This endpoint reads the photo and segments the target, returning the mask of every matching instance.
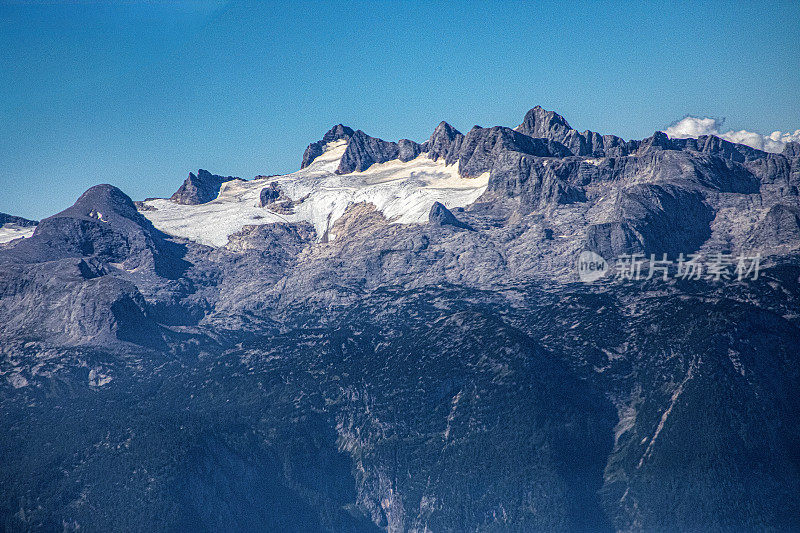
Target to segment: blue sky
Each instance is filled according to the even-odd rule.
[[[135,199],[170,195],[192,169],[205,168],[215,173],[245,177],[297,170],[304,148],[339,121],[390,141],[405,137],[424,141],[441,119],[464,131],[476,124],[517,126],[526,111],[537,104],[563,114],[573,127],[642,139],[689,114],[726,119],[725,127],[765,133],[800,129],[800,3],[590,2],[423,2],[279,2],[261,3],[198,1],[157,2],[0,2],[0,211],[40,219],[69,206],[88,186],[112,182]]]

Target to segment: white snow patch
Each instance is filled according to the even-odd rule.
[[[35,226],[27,227],[22,227],[12,223],[8,223],[0,226],[0,244],[6,243],[16,239],[30,237],[33,233],[35,229]]]
[[[326,151],[306,168],[290,174],[249,181],[228,181],[215,200],[201,205],[181,205],[165,199],[147,200],[146,205],[154,209],[141,211],[157,228],[169,234],[190,239],[199,243],[217,247],[226,245],[229,237],[247,225],[258,225],[279,222],[308,222],[314,225],[320,239],[351,204],[363,202],[373,204],[391,222],[405,224],[426,222],[430,208],[437,200],[449,208],[464,207],[474,202],[487,189],[489,173],[476,178],[462,178],[458,173],[458,164],[446,166],[443,160],[433,161],[424,154],[409,162],[393,161],[372,165],[367,171],[340,175],[334,173],[346,148],[346,141],[327,144]],[[261,189],[276,181],[284,193],[296,203],[293,214],[279,214],[258,206]]]

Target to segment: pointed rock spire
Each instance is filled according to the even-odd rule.
[[[445,159],[446,164],[452,164],[458,160],[458,153],[464,138],[463,134],[443,120],[436,128],[429,139],[425,144],[430,159],[436,160],[441,158]]]
[[[334,126],[324,134],[323,138],[319,141],[309,144],[304,153],[301,168],[305,168],[311,164],[315,159],[324,153],[325,147],[328,143],[343,140],[349,141],[354,134],[354,130],[340,123]]]
[[[200,169],[197,174],[191,173],[178,190],[171,196],[170,200],[180,204],[191,205],[196,205],[206,203],[216,198],[221,188],[222,184],[228,181],[239,179],[231,176],[226,177],[215,175],[204,169]]]
[[[570,131],[575,131],[562,116],[552,111],[548,111],[539,106],[537,106],[527,112],[521,125],[515,129],[521,133],[537,138],[546,138],[562,142],[564,138],[568,135]]]
[[[462,229],[473,230],[470,226],[456,218],[451,211],[446,208],[441,202],[434,202],[429,212],[429,223],[436,226],[443,226],[447,225]]]
[[[348,145],[341,159],[336,173],[343,174],[354,172],[360,172],[369,168],[372,164],[385,162],[398,158],[399,150],[397,143],[389,142],[369,136],[361,130],[357,130],[348,141]]]

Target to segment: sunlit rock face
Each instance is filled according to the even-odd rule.
[[[134,201],[110,184],[92,187],[68,209],[38,223],[0,217],[0,261],[0,414],[7,423],[1,442],[0,518],[9,530],[345,530],[350,531],[798,529],[800,513],[800,254],[800,152],[790,142],[780,155],[710,136],[674,139],[660,132],[640,141],[575,130],[558,114],[536,107],[515,127],[475,127],[464,135],[443,121],[426,141],[385,141],[339,124],[308,146],[298,172],[244,180],[198,171],[169,199]],[[648,276],[648,260],[730,257],[729,276],[679,276],[676,265]],[[610,274],[582,283],[575,261],[588,251],[608,265]],[[737,276],[735,259],[759,255],[758,271]],[[643,259],[641,277],[615,275],[634,255]]]

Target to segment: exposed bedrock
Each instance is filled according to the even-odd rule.
[[[705,202],[701,192],[683,189],[672,185],[635,184],[619,192],[609,221],[587,227],[586,247],[609,260],[623,254],[639,253],[674,256],[680,253],[688,253],[696,251],[711,235],[710,223],[714,218],[714,210]]]
[[[69,208],[40,222],[32,236],[4,249],[0,255],[0,297],[2,304],[1,314],[10,313],[18,318],[7,323],[5,329],[11,328],[24,336],[38,333],[70,343],[105,343],[115,339],[146,345],[161,343],[157,325],[148,316],[145,301],[136,284],[146,286],[154,282],[149,279],[161,279],[161,283],[180,278],[190,265],[183,258],[186,248],[169,240],[139,213],[129,197],[112,185],[99,185],[89,189]],[[128,276],[138,279],[137,283],[122,278]]]
[[[435,226],[450,226],[461,229],[473,230],[468,224],[461,221],[449,210],[445,206],[439,202],[435,202],[432,206],[429,213],[429,223]]]
[[[325,146],[329,143],[341,140],[349,141],[354,132],[352,129],[339,123],[330,129],[323,137],[320,141],[309,144],[304,153],[301,165],[301,169],[310,165],[316,158],[324,153]]]
[[[754,229],[746,245],[752,251],[756,251],[766,255],[772,255],[800,249],[800,207],[777,204],[770,209]]]
[[[524,153],[508,151],[499,153],[493,162],[487,192],[496,194],[503,198],[515,198],[525,209],[534,209],[556,204],[565,204],[587,200],[585,193],[579,186],[571,185],[570,180],[578,181],[581,164],[577,161],[565,161],[537,158]]]
[[[206,170],[200,169],[197,174],[191,173],[178,190],[169,199],[179,204],[194,205],[206,203],[215,199],[219,193],[223,183],[240,178],[229,176],[226,177],[213,174]]]

